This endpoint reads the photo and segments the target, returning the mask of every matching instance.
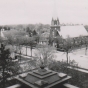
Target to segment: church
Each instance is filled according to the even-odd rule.
[[[88,39],[88,33],[86,29],[85,29],[83,25],[72,25],[74,26],[71,25],[67,26],[69,25],[65,26],[60,25],[60,23],[58,17],[56,18],[52,18],[51,22],[50,31],[50,42],[48,42],[52,45],[57,46],[57,44],[61,44],[59,43],[61,42],[57,43],[57,39],[62,38],[62,40],[63,38],[62,43],[64,39],[65,40],[69,38],[71,38],[72,42],[71,40],[72,45],[74,43],[75,46],[79,46],[80,45],[85,44],[86,39]]]
[[[77,40],[80,36],[84,37],[88,37],[88,33],[86,29],[85,29],[83,25],[77,25],[71,26],[73,25],[69,26],[68,25],[66,26],[61,26],[59,21],[58,17],[56,18],[52,18],[51,22],[50,31],[50,36],[54,41],[52,42],[55,42],[55,38],[61,37],[62,39],[66,40],[68,37],[74,39],[74,40],[80,42]]]
[[[50,35],[52,38],[56,38],[58,36],[62,37],[64,39],[69,38],[67,37],[74,38],[78,38],[80,36],[88,36],[88,32],[87,31],[84,27],[84,25],[68,25],[62,26],[60,23],[60,21],[58,17],[59,17],[58,14],[58,10],[59,6],[57,5],[57,1],[55,0],[53,2],[53,4],[52,17],[50,29]],[[69,17],[68,16],[68,18],[69,18]],[[75,20],[76,20],[76,19],[75,18]]]

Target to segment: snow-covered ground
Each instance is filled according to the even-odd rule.
[[[21,48],[21,53],[25,55],[26,55],[26,48],[24,47]],[[36,52],[38,52],[38,50],[34,49],[32,49],[32,56],[35,56]],[[31,49],[29,48],[27,48],[27,55],[30,56],[31,56]]]
[[[85,48],[81,49],[79,49],[74,51],[70,53],[69,54],[69,60],[72,60],[70,61],[75,60],[76,63],[77,61],[78,66],[82,67],[83,68],[88,69],[88,55],[85,55]],[[59,52],[55,53],[55,58],[54,59],[58,61],[61,61],[64,60],[62,61],[67,60],[66,55],[66,53],[61,52],[57,51]],[[88,51],[87,52],[88,54]]]
[[[86,53],[87,55],[85,55],[85,48],[81,48],[83,49],[78,49],[73,51],[70,53],[69,54],[69,60],[72,60],[70,61],[75,60],[76,63],[77,61],[78,66],[82,67],[83,68],[88,69],[88,51],[88,49]],[[64,60],[66,61],[67,60],[66,55],[66,53],[64,52],[57,51],[54,55],[54,59],[58,61],[63,61],[61,60],[65,61]],[[36,54],[40,54],[38,52],[38,50],[34,49],[32,51],[32,56],[36,56]],[[31,56],[31,52],[30,48],[27,48],[27,55],[30,56]],[[24,47],[22,48],[21,49],[22,53],[25,54],[26,54],[26,48]]]

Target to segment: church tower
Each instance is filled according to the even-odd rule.
[[[53,8],[54,6],[53,10],[54,8],[53,13],[53,17],[51,21],[50,36],[54,38],[55,38],[59,35],[60,27],[60,23],[58,18],[57,9],[56,1],[54,0],[54,4]]]
[[[55,37],[59,35],[60,27],[60,23],[58,18],[56,19],[52,18],[51,23],[51,27],[50,32],[51,36],[55,38]]]

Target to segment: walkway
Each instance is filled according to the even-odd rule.
[[[81,72],[88,73],[88,70],[86,70],[74,67],[74,68],[70,66],[69,68],[68,66],[68,68],[77,70]]]

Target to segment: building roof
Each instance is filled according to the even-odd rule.
[[[67,38],[68,36],[72,38],[82,36],[88,36],[88,33],[84,27],[85,26],[80,25],[82,26],[77,25],[79,26],[61,26],[60,29],[61,31],[59,33],[61,37],[62,35],[62,38]]]
[[[40,35],[43,37],[49,37],[49,33],[47,32],[45,32]]]

